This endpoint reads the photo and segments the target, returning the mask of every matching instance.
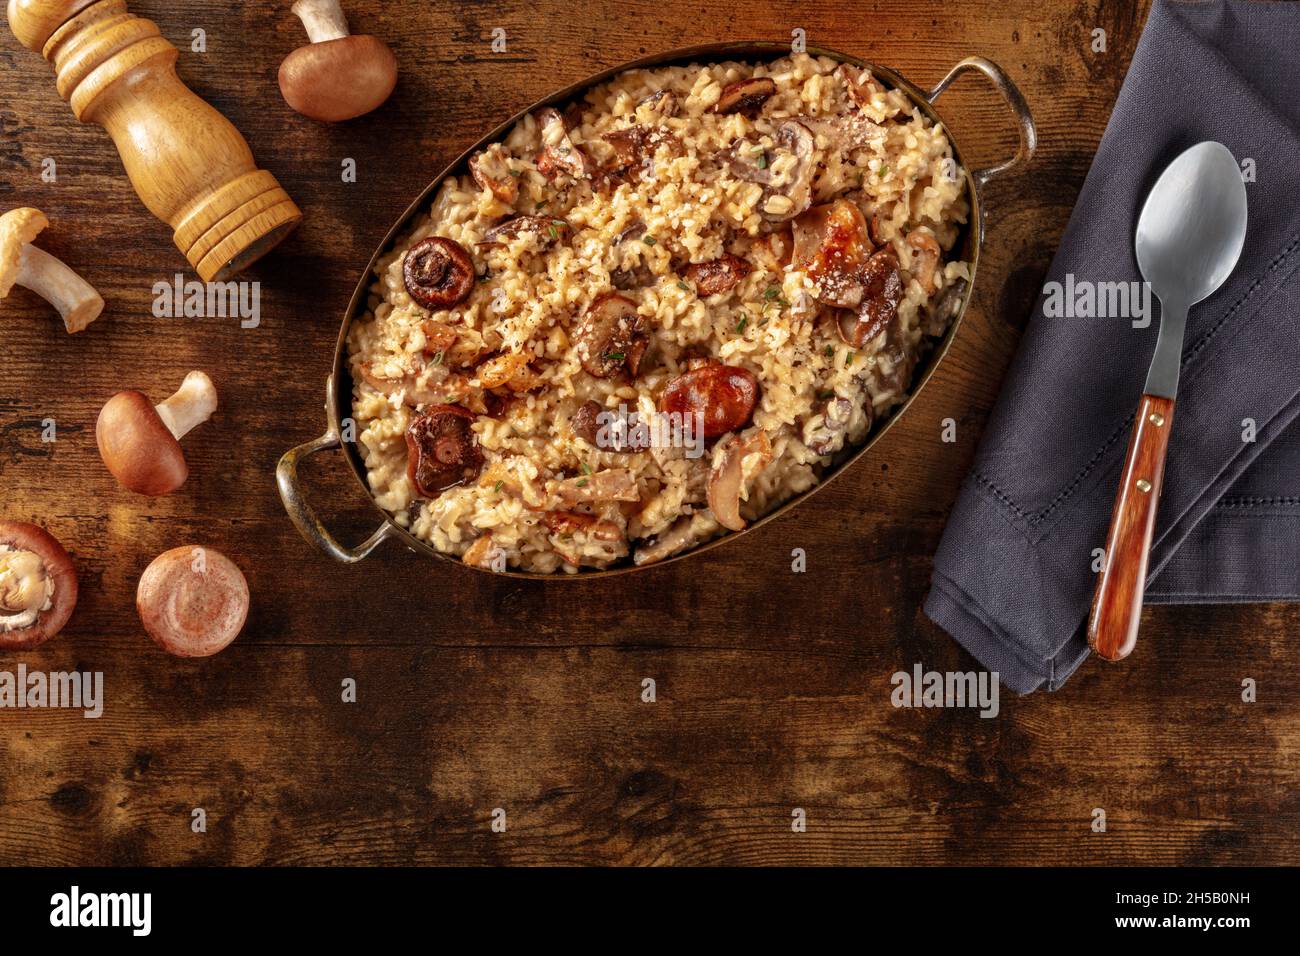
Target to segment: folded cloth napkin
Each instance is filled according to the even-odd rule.
[[[1246,173],[1249,223],[1243,254],[1232,276],[1215,295],[1191,310],[1146,596],[1152,604],[1300,599],[1300,294],[1300,4],[1220,0],[1213,2],[1155,2],[1098,151],[1029,324],[939,546],[925,612],[1016,692],[1058,688],[1088,655],[1084,627],[1096,579],[1094,550],[1103,546],[1132,422],[1158,332],[1158,303],[1145,329],[1131,316],[1055,317],[1062,300],[1049,301],[1053,281],[1081,296],[1091,283],[1099,301],[1121,302],[1100,283],[1141,281],[1132,246],[1138,212],[1153,182],[1176,155],[1200,140],[1217,140],[1233,151]]]

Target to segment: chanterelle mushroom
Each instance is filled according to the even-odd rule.
[[[183,485],[188,476],[188,468],[179,440],[195,427],[209,419],[217,407],[217,393],[209,377],[201,371],[191,371],[173,395],[156,407],[140,392],[131,390],[120,392],[108,401],[100,412],[96,428],[96,441],[105,465],[123,487],[138,493],[154,496],[169,494]]]
[[[0,649],[11,650],[34,648],[59,633],[70,617],[77,601],[78,588],[75,570],[69,555],[56,539],[39,526],[24,522],[2,521],[0,525]]]
[[[0,299],[6,298],[14,284],[30,289],[51,304],[60,314],[69,333],[81,331],[98,318],[104,308],[104,301],[95,289],[57,258],[32,245],[33,241],[48,225],[48,220],[39,210],[29,207],[19,207],[0,215]]]
[[[336,122],[357,117],[376,109],[386,101],[395,86],[398,69],[394,54],[380,39],[369,35],[350,35],[347,21],[338,0],[297,0],[291,9],[302,21],[311,42],[289,54],[282,63],[279,72],[279,85],[285,101],[297,112],[319,121]]]
[[[153,560],[142,575],[137,588],[137,609],[145,630],[158,645],[171,654],[182,657],[206,657],[221,651],[237,637],[245,622],[249,606],[249,589],[244,575],[229,558],[210,548],[188,545],[168,550]]]

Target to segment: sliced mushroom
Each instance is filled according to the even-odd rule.
[[[509,163],[510,154],[501,143],[495,143],[471,157],[469,164],[472,177],[479,186],[489,190],[495,198],[501,202],[511,205],[517,200],[519,192],[518,180]]]
[[[468,298],[476,282],[476,274],[470,253],[458,243],[445,237],[433,236],[419,241],[407,251],[403,264],[403,278],[406,291],[417,304],[431,311],[449,308],[458,304]]]
[[[455,405],[437,405],[426,409],[410,423],[405,436],[408,448],[408,477],[417,495],[432,499],[447,489],[474,479],[483,463],[483,456],[471,427],[476,416],[465,408]]]
[[[927,336],[938,337],[944,334],[959,311],[968,286],[967,279],[957,279],[945,288],[925,309],[923,330]]]
[[[886,129],[861,112],[853,111],[821,117],[800,116],[800,121],[814,133],[823,137],[827,143],[843,153],[877,144],[885,139]]]
[[[491,532],[484,534],[475,540],[462,556],[462,562],[467,565],[482,568],[493,569],[493,558],[495,554],[500,553],[499,549],[494,548]]]
[[[912,274],[920,283],[927,295],[932,295],[936,288],[935,276],[941,254],[940,246],[931,232],[918,228],[907,235],[906,242],[913,249]]]
[[[22,650],[36,647],[58,634],[68,621],[77,603],[78,585],[75,568],[67,552],[55,538],[39,526],[25,522],[0,521],[0,650]]]
[[[810,419],[804,429],[803,441],[806,446],[816,454],[822,456],[831,454],[842,446],[843,438],[852,418],[853,402],[841,396],[832,395],[826,401],[820,414]],[[871,407],[868,403],[865,407],[870,417]]]
[[[740,141],[731,148],[730,170],[737,178],[762,185],[764,190],[758,205],[762,218],[769,222],[785,222],[797,216],[809,207],[812,197],[812,184],[817,168],[815,136],[801,122],[786,120],[777,128],[774,150],[765,151],[747,140]]]
[[[547,107],[538,111],[537,118],[541,128],[542,148],[535,161],[538,171],[549,181],[553,182],[562,176],[567,176],[575,180],[592,180],[594,188],[603,185],[600,168],[581,147],[573,143],[566,120],[558,110]]]
[[[759,384],[755,375],[742,367],[710,362],[683,374],[666,385],[659,401],[659,411],[680,416],[682,423],[702,416],[704,440],[709,440],[744,427],[750,421],[759,396]]]
[[[898,260],[892,248],[887,247],[877,252],[869,258],[862,272],[863,296],[855,312],[844,312],[838,324],[840,335],[844,342],[854,348],[860,348],[877,337],[896,316],[898,305],[904,295]]]
[[[633,557],[634,565],[641,566],[664,560],[689,548],[717,531],[718,525],[711,514],[702,511],[696,514],[682,517],[651,542],[637,549]]]
[[[681,141],[671,133],[659,128],[640,125],[635,125],[605,134],[602,138],[615,149],[614,162],[605,172],[624,174],[635,171],[643,175],[650,169],[654,155],[660,146],[667,145],[673,154],[681,153]]]
[[[842,78],[850,98],[857,107],[874,120],[881,121],[897,115],[900,111],[899,106],[882,103],[877,107],[876,98],[883,96],[884,90],[867,69],[858,69],[848,64],[842,64],[836,71]]]
[[[577,409],[570,419],[570,426],[576,435],[591,446],[602,451],[624,454],[636,453],[651,447],[653,437],[649,428],[634,415],[622,419],[617,412],[605,410],[597,401],[587,401]]]
[[[636,336],[641,327],[641,319],[637,312],[637,303],[617,293],[605,293],[596,297],[588,308],[575,334],[575,345],[581,365],[588,373],[599,378],[608,378],[626,365]]]
[[[488,229],[484,234],[484,239],[475,245],[482,247],[487,246],[502,245],[527,233],[536,234],[539,238],[539,243],[543,248],[557,241],[567,240],[572,233],[572,227],[566,220],[556,217],[536,215],[519,215],[510,218]]]
[[[724,115],[739,113],[752,117],[757,115],[766,101],[776,93],[776,84],[770,77],[752,77],[731,83],[724,87],[718,100],[712,108],[713,112]]]
[[[705,297],[729,291],[752,271],[752,267],[744,259],[729,253],[725,253],[720,257],[706,262],[690,264],[685,270],[686,277],[694,286],[698,295]]]
[[[515,353],[505,353],[494,356],[481,364],[476,371],[476,376],[482,389],[492,389],[507,385],[513,392],[525,392],[533,390],[542,384],[542,380],[529,366],[531,355]]]
[[[670,118],[676,116],[679,110],[679,101],[673,90],[661,89],[643,98],[637,105],[638,110],[645,109],[663,118]]]
[[[917,351],[907,337],[899,318],[895,315],[888,324],[885,341],[877,363],[880,387],[884,390],[900,395],[905,394],[910,386],[917,360]],[[884,364],[888,364],[888,371],[883,371]]]
[[[866,221],[860,209],[848,199],[840,198],[831,203],[812,207],[793,221],[795,267],[804,271],[816,285],[818,301],[840,308],[856,308],[862,300],[864,289],[863,268],[873,251],[868,235]]]
[[[546,510],[564,510],[576,505],[610,501],[623,502],[636,502],[641,499],[635,476],[627,469],[615,468],[561,480],[552,480],[547,482]]]
[[[616,523],[586,513],[569,511],[550,511],[543,514],[543,522],[552,532],[563,535],[587,534],[596,539],[607,541],[620,541],[624,539],[624,533]]]
[[[770,440],[765,432],[760,430],[746,438],[735,436],[715,451],[714,463],[707,484],[707,501],[714,516],[723,527],[733,531],[743,530],[747,523],[739,512],[740,497],[746,482],[745,460],[753,455],[749,470],[751,476],[763,470],[772,460],[773,452]]]

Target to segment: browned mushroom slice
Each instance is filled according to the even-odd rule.
[[[927,295],[933,294],[936,288],[935,276],[941,253],[940,247],[934,236],[927,230],[917,229],[907,235],[906,242],[913,249],[912,274],[920,283]]]
[[[676,116],[679,110],[679,101],[673,90],[661,89],[643,98],[637,105],[639,110],[643,108],[664,118],[670,118]]]
[[[596,298],[588,308],[575,334],[576,349],[582,367],[591,375],[601,378],[610,377],[627,362],[634,338],[642,326],[635,301],[616,293],[604,293]]]
[[[714,516],[723,527],[733,531],[740,531],[746,526],[746,522],[739,512],[740,496],[745,482],[744,461],[751,455],[757,456],[752,472],[756,473],[764,469],[772,461],[773,451],[768,435],[761,430],[745,439],[738,436],[732,437],[719,452],[717,462],[711,470],[707,487],[707,499]]]
[[[672,153],[681,154],[681,142],[675,135],[662,129],[640,125],[635,125],[605,134],[602,138],[614,148],[614,159],[606,171],[621,174],[635,171],[643,174],[648,171],[655,153],[661,145],[667,145]]]
[[[484,389],[493,389],[506,386],[513,392],[519,393],[530,391],[541,386],[544,380],[530,366],[531,355],[515,353],[504,353],[492,357],[480,364],[476,372],[480,387]]]
[[[844,342],[854,348],[860,348],[877,337],[895,317],[904,292],[897,258],[891,247],[886,247],[873,255],[867,262],[862,274],[863,296],[855,312],[844,312],[839,322],[839,333]]]
[[[852,418],[853,404],[849,399],[834,394],[826,400],[819,419],[811,419],[804,429],[804,444],[817,455],[829,455],[842,446],[844,435]],[[871,407],[869,403],[864,407],[869,418],[871,414]]]
[[[747,369],[710,362],[683,374],[666,385],[659,401],[659,411],[680,416],[682,421],[693,420],[698,413],[703,419],[703,438],[709,440],[746,426],[751,418],[759,396],[758,379]]]
[[[500,143],[495,143],[471,157],[469,164],[472,177],[479,186],[489,190],[496,199],[509,205],[518,200],[519,184],[509,164],[510,154]]]
[[[419,241],[407,251],[403,264],[403,278],[406,291],[417,304],[432,311],[448,308],[458,304],[468,298],[477,279],[472,258],[465,248],[453,240],[443,237],[433,236]]]
[[[729,253],[724,253],[721,257],[706,262],[690,264],[685,270],[686,278],[694,285],[698,295],[705,297],[729,291],[752,271],[752,267],[744,259]]]
[[[943,335],[959,311],[969,283],[964,279],[957,279],[945,288],[925,309],[923,330],[927,336],[936,337]]]
[[[650,340],[647,335],[639,334],[634,336],[629,347],[626,364],[629,374],[634,378],[639,374],[640,368],[645,355],[649,348]]]
[[[763,104],[776,93],[776,84],[770,77],[752,77],[734,82],[724,87],[717,102],[713,105],[713,112],[724,115],[739,113],[752,117],[761,110]]]
[[[405,435],[408,448],[408,476],[417,495],[432,499],[449,488],[473,479],[483,464],[483,456],[471,427],[476,417],[473,413],[458,405],[438,405],[428,408],[411,422]]]
[[[836,71],[843,79],[850,98],[857,107],[875,119],[882,120],[898,114],[901,110],[896,106],[885,106],[877,107],[873,101],[874,97],[882,94],[884,90],[867,69],[858,69],[843,63]]]
[[[540,246],[545,247],[557,241],[567,240],[572,233],[572,227],[566,220],[557,217],[534,215],[518,215],[504,221],[488,229],[484,234],[484,239],[476,244],[481,247],[485,246],[502,245],[527,233],[537,234]]]
[[[761,184],[764,191],[757,206],[763,219],[769,222],[783,222],[793,219],[809,207],[812,199],[812,183],[817,170],[816,141],[811,131],[799,121],[787,120],[776,130],[774,148],[768,151],[747,140],[739,141],[731,147],[729,161],[731,173],[741,180]]]
[[[572,536],[582,533],[588,534],[594,539],[606,541],[621,541],[624,537],[622,529],[615,523],[586,513],[569,511],[550,511],[543,514],[543,521],[549,530],[558,534]]]
[[[641,566],[664,560],[682,551],[703,540],[717,530],[717,524],[707,512],[700,511],[694,515],[682,517],[651,542],[637,549],[633,557],[634,565]]]
[[[856,308],[863,296],[863,267],[873,250],[868,236],[865,218],[857,206],[849,200],[841,198],[831,203],[812,207],[793,221],[795,267],[804,271],[816,284],[818,301],[840,308]]]
[[[546,510],[564,509],[575,505],[609,501],[622,502],[635,502],[640,500],[640,494],[635,477],[628,469],[615,468],[567,479],[547,482],[547,501],[554,505]]]
[[[569,133],[568,123],[560,112],[548,107],[538,111],[537,117],[541,127],[542,148],[535,161],[538,171],[549,181],[553,182],[564,175],[576,180],[593,180],[593,187],[604,186],[602,171],[583,148],[573,143]]]
[[[864,113],[854,111],[822,117],[800,117],[800,121],[814,133],[823,136],[829,144],[842,152],[850,151],[879,143],[885,138],[886,130]]]
[[[597,401],[587,401],[574,412],[570,419],[570,426],[576,435],[590,445],[602,451],[623,454],[631,454],[651,448],[652,436],[650,428],[639,422],[635,415],[622,418],[615,411],[606,411]]]

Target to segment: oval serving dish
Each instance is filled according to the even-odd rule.
[[[445,177],[462,170],[471,155],[504,137],[523,117],[544,106],[563,106],[589,89],[629,70],[728,60],[753,61],[775,60],[790,53],[788,43],[746,42],[705,45],[672,51],[616,65],[558,91],[514,115],[470,146],[434,178],[390,229],[367,264],[353,294],[340,329],[326,389],[326,433],[285,453],[277,468],[277,483],[287,512],[306,540],[337,561],[350,564],[363,560],[388,538],[398,539],[413,550],[464,566],[457,556],[441,552],[396,524],[376,502],[367,481],[364,463],[355,443],[342,440],[342,424],[351,418],[352,383],[347,358],[347,340],[351,323],[364,312],[376,264],[426,209]],[[874,427],[864,442],[840,452],[815,485],[736,532],[726,534],[658,562],[637,566],[630,561],[613,567],[567,574],[483,570],[512,577],[550,579],[587,578],[626,573],[689,557],[738,538],[785,513],[829,483],[863,455],[910,406],[939,365],[955,337],[975,287],[985,212],[981,195],[982,187],[996,176],[1029,160],[1036,145],[1035,125],[1023,97],[1000,67],[981,57],[969,57],[958,62],[932,90],[923,91],[892,70],[830,49],[808,46],[807,53],[868,70],[876,80],[899,91],[932,122],[943,125],[958,164],[966,171],[964,188],[971,212],[952,251],[970,265],[970,279],[957,311],[945,334],[920,358],[907,399]],[[971,170],[963,160],[960,147],[933,104],[957,77],[972,70],[989,78],[1017,119],[1021,140],[1016,156],[992,166]],[[318,452],[339,447],[358,481],[382,519],[379,529],[354,548],[341,545],[325,527],[306,500],[297,477],[300,461]]]

